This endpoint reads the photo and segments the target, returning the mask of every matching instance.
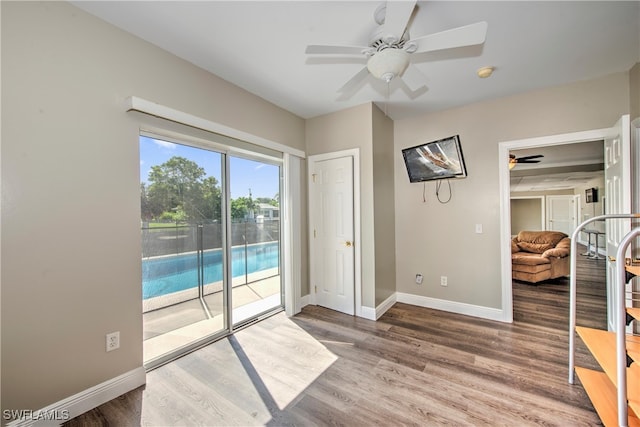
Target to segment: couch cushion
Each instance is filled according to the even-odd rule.
[[[518,242],[517,245],[520,249],[520,250],[536,254],[541,254],[550,249],[554,248],[554,246],[550,244],[546,243],[534,243],[523,241],[525,242]]]
[[[538,254],[523,252],[512,253],[512,265],[520,264],[523,265],[549,265],[550,263],[549,258],[542,257]]]
[[[553,248],[562,240],[568,236],[562,232],[552,231],[520,231],[517,236],[516,243],[521,250],[537,254],[541,254],[548,250]]]
[[[559,242],[554,248],[547,250],[541,256],[547,258],[554,257],[561,258],[569,256],[570,252],[571,241],[569,237],[566,237]]]
[[[514,253],[520,251],[520,249],[517,244],[514,240],[511,240],[511,253]]]

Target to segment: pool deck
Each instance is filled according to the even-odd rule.
[[[224,328],[224,311],[222,287],[221,283],[205,285],[204,307],[198,298],[149,311],[149,307],[168,303],[166,297],[162,302],[153,297],[156,301],[146,305],[147,311],[143,308],[144,358],[146,362],[199,339],[220,331]],[[245,277],[235,278],[232,285],[233,317],[233,322],[237,323],[254,315],[263,312],[280,304],[280,275],[265,277],[269,274],[263,271],[262,278],[255,276],[249,278],[250,283],[245,283]]]

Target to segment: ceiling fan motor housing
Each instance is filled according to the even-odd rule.
[[[397,35],[393,35],[386,32],[383,25],[381,25],[376,27],[369,37],[369,46],[378,51],[391,47],[392,48],[403,48],[405,43],[409,40],[409,33],[407,29],[399,39]]]

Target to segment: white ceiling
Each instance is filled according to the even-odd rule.
[[[338,100],[337,90],[364,66],[366,59],[348,56],[323,58],[305,55],[305,47],[310,44],[366,45],[375,25],[373,13],[381,1],[108,1],[102,2],[74,1],[73,4],[301,117],[308,118],[371,101],[376,102],[390,117],[397,119],[550,86],[593,78],[616,72],[627,71],[640,59],[640,2],[589,1],[497,2],[475,1],[419,1],[409,28],[413,38],[481,21],[489,23],[485,45],[412,55],[412,61],[427,78],[428,91],[413,100],[400,81],[392,80],[387,97],[387,84],[372,78],[349,100]],[[497,67],[494,75],[488,79],[480,79],[474,74],[478,68],[489,65]]]
[[[518,164],[511,170],[510,189],[511,193],[518,192],[564,190],[569,190],[579,187],[584,187],[594,180],[603,178],[604,174],[603,166],[604,162],[604,141],[598,141],[518,150],[510,152],[518,157],[542,154],[544,158],[539,158],[540,162],[535,164]]]
[[[543,192],[565,190],[571,190],[582,187],[586,187],[596,179],[604,177],[604,170],[592,172],[580,172],[562,173],[543,175],[516,177],[511,177],[510,193],[531,192]]]

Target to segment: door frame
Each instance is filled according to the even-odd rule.
[[[511,238],[510,221],[511,216],[510,207],[510,176],[508,167],[509,151],[514,150],[571,144],[599,140],[603,140],[611,135],[612,128],[604,128],[592,130],[515,140],[499,142],[498,149],[499,182],[500,192],[500,247],[502,295],[502,322],[513,323],[513,299],[510,242]]]
[[[346,157],[351,157],[353,166],[353,216],[354,238],[354,276],[355,316],[362,317],[362,299],[361,266],[361,219],[360,200],[361,196],[360,191],[360,152],[359,148],[352,149],[307,156],[308,166],[307,168],[308,196],[307,206],[309,214],[308,232],[309,250],[309,260],[313,259],[315,250],[313,244],[313,232],[314,226],[312,218],[311,205],[314,189],[312,185],[313,179],[313,165],[317,162]],[[316,294],[314,284],[314,270],[313,263],[309,262],[309,289],[310,303],[316,306]]]

